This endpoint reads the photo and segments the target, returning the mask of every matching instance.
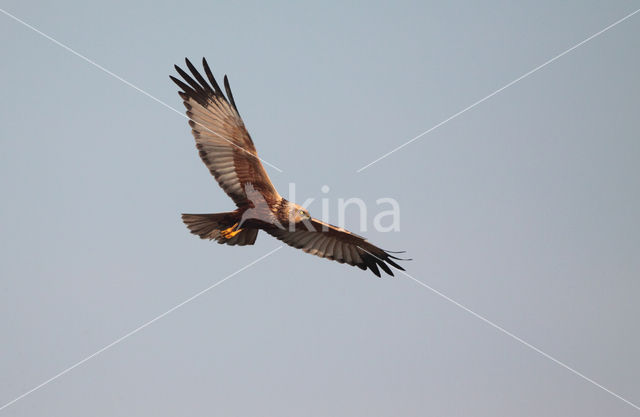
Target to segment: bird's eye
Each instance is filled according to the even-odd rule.
[[[303,210],[299,210],[299,214],[303,216],[305,215],[305,212]]]

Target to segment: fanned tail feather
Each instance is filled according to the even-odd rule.
[[[237,220],[237,216],[235,212],[226,212],[222,213],[198,214],[182,214],[182,219],[192,233],[203,239],[216,240],[218,243],[232,245],[251,245],[255,242],[258,233],[258,229],[246,229],[236,234],[231,239],[226,239],[221,232],[235,224]]]

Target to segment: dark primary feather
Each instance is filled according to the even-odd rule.
[[[227,75],[226,74],[224,77],[224,84],[227,95],[228,98],[236,111],[238,111],[236,104],[234,100],[233,96],[228,79]]]
[[[203,66],[208,79],[209,83],[205,80],[188,58],[185,58],[185,62],[192,75],[190,75],[177,65],[173,66],[186,83],[170,75],[170,79],[176,84],[189,96],[197,100],[201,105],[207,105],[207,99],[213,97],[219,98],[232,105],[235,111],[239,114],[237,107],[233,98],[232,92],[226,74],[224,77],[225,90],[227,95],[225,96],[214,77],[208,64],[205,58],[203,58]],[[195,80],[191,77],[195,77]]]
[[[205,72],[206,75],[214,89],[216,94],[222,95],[222,91],[217,83],[207,62],[205,58],[203,58],[203,65]]]

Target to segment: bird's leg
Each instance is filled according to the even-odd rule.
[[[238,228],[236,231],[236,229],[239,224],[237,221],[235,224],[228,228],[223,230],[220,232],[223,238],[227,240],[231,239],[232,238],[243,230],[244,229]]]

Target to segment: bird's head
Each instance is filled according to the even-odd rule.
[[[310,219],[311,217],[308,211],[301,206],[297,204],[289,202],[289,221],[293,223],[298,223],[305,220]]]

